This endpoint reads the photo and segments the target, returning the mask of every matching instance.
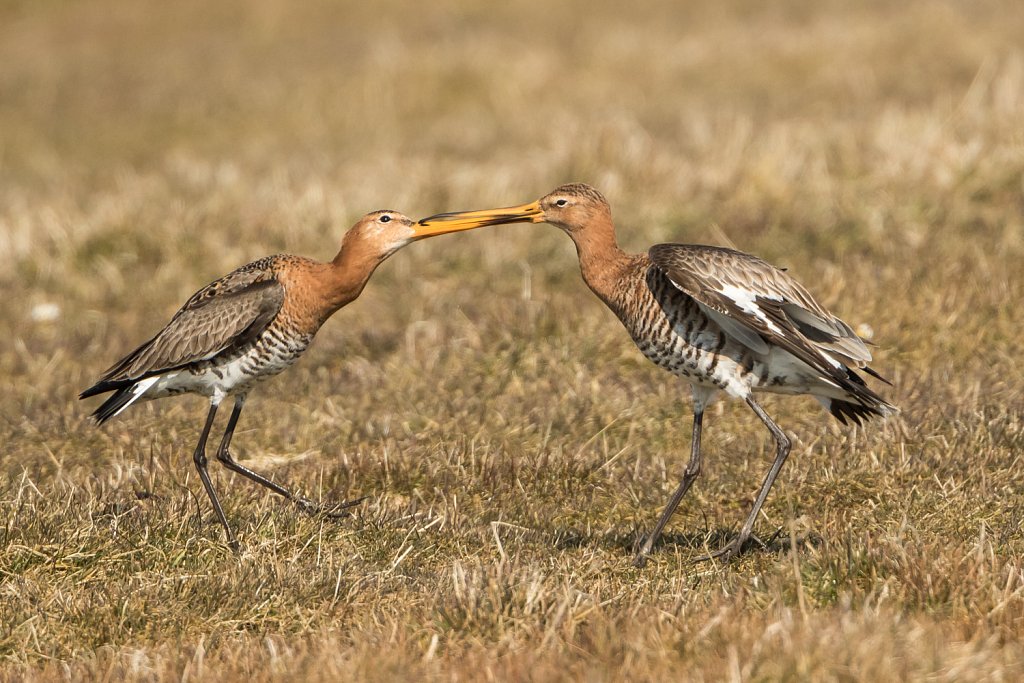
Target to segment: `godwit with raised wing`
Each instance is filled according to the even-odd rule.
[[[279,373],[297,361],[326,320],[336,311],[357,298],[377,266],[401,247],[417,239],[464,229],[455,225],[424,226],[395,211],[378,211],[366,215],[347,232],[337,255],[329,263],[292,255],[272,255],[247,264],[197,291],[160,332],[112,366],[95,384],[81,393],[79,399],[114,392],[92,415],[100,425],[138,401],[194,392],[210,398],[210,408],[192,459],[232,548],[238,547],[207,472],[206,444],[220,403],[226,396],[234,396],[234,406],[215,456],[224,466],[278,493],[311,514],[320,511],[319,506],[293,493],[235,461],[228,448],[247,394],[259,382]],[[359,500],[334,506],[334,512],[352,506]]]
[[[622,322],[643,354],[656,364],[691,384],[694,407],[691,455],[681,481],[655,527],[636,556],[634,564],[641,568],[661,533],[701,469],[700,443],[702,420],[706,405],[720,391],[745,401],[772,434],[777,453],[738,536],[710,556],[729,559],[742,552],[769,491],[790,451],[790,440],[755,400],[754,392],[813,395],[843,424],[894,413],[895,408],[866,386],[856,368],[882,379],[866,365],[872,358],[868,348],[848,325],[827,311],[792,276],[756,257],[729,249],[702,245],[658,244],[642,255],[625,254],[617,245],[609,204],[597,190],[585,184],[568,184],[531,203],[508,208],[441,214],[420,221],[422,225],[462,229],[517,222],[548,222],[564,230],[575,243],[584,281]]]

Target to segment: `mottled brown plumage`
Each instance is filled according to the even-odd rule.
[[[878,376],[866,364],[872,357],[866,345],[845,322],[828,312],[789,274],[760,259],[734,250],[702,245],[658,244],[642,255],[628,255],[617,246],[609,204],[597,190],[581,183],[561,186],[536,202],[502,209],[441,214],[420,221],[427,225],[453,225],[465,228],[516,222],[550,222],[565,231],[576,245],[583,279],[620,319],[644,356],[691,384],[695,408],[691,458],[680,485],[637,556],[636,564],[641,567],[667,522],[701,470],[700,439],[704,408],[719,390],[746,402],[774,436],[777,446],[775,461],[737,538],[713,556],[734,557],[751,536],[758,513],[790,449],[790,441],[753,398],[756,391],[814,395],[839,421],[859,423],[873,416],[890,414],[896,409],[866,386],[856,369]]]
[[[864,343],[847,324],[824,309],[803,286],[784,271],[756,257],[734,250],[720,247],[672,244],[660,244],[652,247],[648,253],[651,263],[661,270],[679,288],[694,299],[722,326],[738,320],[741,327],[729,326],[727,331],[738,335],[762,352],[767,342],[757,340],[768,337],[775,343],[785,343],[790,350],[814,366],[820,366],[820,350],[839,356],[850,365],[863,368],[871,355]],[[755,302],[766,314],[765,320],[746,314],[734,300],[722,293],[729,288],[734,290],[745,289],[757,294]],[[749,329],[753,334],[743,334],[740,327]],[[830,373],[832,368],[821,368],[823,372]],[[768,327],[773,321],[778,329]]]
[[[284,257],[273,255],[248,264],[217,280],[194,294],[160,332],[106,371],[97,386],[114,388],[121,383],[143,379],[201,361],[207,361],[232,350],[248,346],[277,318],[285,298],[283,286],[277,276],[276,271]],[[84,393],[90,395],[103,392],[95,387]]]
[[[202,394],[210,399],[210,410],[193,457],[202,481],[231,545],[238,547],[207,473],[205,447],[219,403],[227,396],[235,396],[235,404],[216,456],[226,467],[265,486],[312,512],[320,508],[236,462],[229,452],[230,441],[247,394],[255,384],[276,375],[298,360],[325,321],[343,306],[357,298],[377,266],[398,249],[413,240],[462,229],[456,226],[425,227],[394,211],[376,211],[364,217],[347,232],[337,256],[329,263],[292,255],[269,256],[250,263],[209,284],[189,298],[160,332],[108,369],[96,383],[81,393],[80,398],[113,392],[92,415],[101,424],[138,401],[186,393]]]

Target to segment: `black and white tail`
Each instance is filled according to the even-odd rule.
[[[899,413],[898,409],[866,386],[864,381],[855,371],[842,365],[846,371],[848,381],[841,384],[841,388],[847,392],[850,400],[816,396],[825,408],[843,425],[851,424],[860,425],[874,417],[886,417]],[[888,384],[887,380],[869,367],[861,368],[872,376]]]
[[[103,402],[91,415],[95,420],[97,424],[101,425],[122,412],[139,399],[160,378],[155,376],[136,381],[122,381],[118,382],[102,381],[85,390],[79,395],[79,399],[83,399],[93,396],[113,391],[114,393]]]

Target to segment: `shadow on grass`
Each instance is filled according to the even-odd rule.
[[[577,529],[560,529],[555,532],[554,547],[560,550],[565,550],[593,546],[618,550],[631,555],[638,552],[649,531],[645,529],[634,528],[630,530],[613,530],[603,533],[586,533]],[[673,546],[698,553],[714,552],[725,545],[737,535],[738,530],[734,528],[719,528],[706,532],[691,532],[663,533],[653,548],[654,553]],[[750,540],[743,554],[755,553],[775,555],[781,555],[791,549],[792,542],[782,527],[764,538],[763,544]],[[817,533],[799,535],[795,540],[797,548],[821,548],[826,540]]]

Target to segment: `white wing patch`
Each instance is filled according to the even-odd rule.
[[[823,351],[819,351],[820,355],[831,365],[837,368],[842,367],[841,363],[831,356]]]
[[[750,329],[738,321],[697,301],[699,308],[724,331],[727,335],[756,353],[765,354],[769,352],[769,345],[758,333]],[[776,332],[780,331],[774,323],[768,320],[754,300],[757,295],[753,292],[727,284],[720,292],[734,301],[741,310],[765,322],[769,329]],[[685,294],[685,290],[670,278],[668,279],[674,286]],[[774,300],[782,300],[775,297],[764,297]]]
[[[782,332],[778,326],[766,316],[756,302],[756,298],[759,297],[773,301],[783,302],[783,299],[777,296],[761,294],[745,289],[731,285],[727,285],[721,288],[720,293],[734,301],[741,310],[763,321],[770,330],[777,333]],[[819,354],[827,363],[836,368],[842,367],[841,363],[827,353],[818,349]],[[815,326],[822,330],[824,321],[818,322],[815,318]],[[807,313],[805,317],[812,318],[811,314]]]
[[[732,285],[726,285],[719,290],[719,293],[729,298],[742,310],[752,316],[764,322],[769,329],[777,333],[781,333],[780,329],[773,321],[769,320],[765,314],[756,303],[757,296],[774,301],[783,301],[778,297],[765,295],[746,289]]]

